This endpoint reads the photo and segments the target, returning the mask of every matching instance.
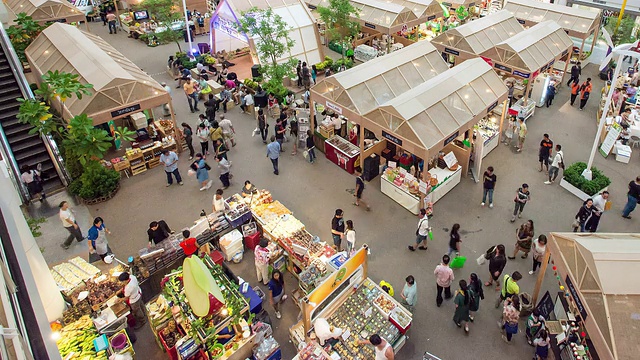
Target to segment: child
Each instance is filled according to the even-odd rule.
[[[540,360],[547,360],[550,345],[550,341],[546,329],[541,329],[539,335],[532,343],[536,346],[535,359]]]

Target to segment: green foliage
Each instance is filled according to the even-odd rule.
[[[137,132],[129,130],[128,127],[123,127],[117,126],[114,132],[114,140],[127,141],[131,142],[135,140],[134,135],[135,137],[136,133]]]
[[[349,0],[329,0],[329,7],[318,6],[317,10],[320,16],[320,18],[326,25],[325,33],[330,41],[339,41],[341,44],[357,35],[360,30],[360,24],[351,18],[360,16],[358,11]],[[343,48],[342,55],[344,59],[345,49]]]
[[[262,87],[268,93],[269,93],[273,94],[276,99],[277,99],[279,103],[282,103],[288,92],[288,89],[281,83],[283,82],[278,83],[273,81],[269,81],[265,83],[264,83]]]
[[[41,227],[40,224],[44,223],[47,221],[45,217],[35,218],[27,217],[26,220],[32,234],[34,238],[40,237],[42,234],[42,232],[40,232]]]
[[[566,181],[590,196],[592,196],[611,184],[611,180],[602,173],[601,171],[594,167],[591,168],[592,172],[592,179],[590,182],[582,176],[582,172],[587,168],[587,164],[583,162],[576,162],[564,170],[563,177]]]
[[[174,30],[170,28],[171,23],[177,20],[181,20],[183,15],[181,14],[182,4],[175,0],[144,0],[134,7],[138,10],[148,10],[150,13],[150,17],[163,26],[167,26],[165,31],[155,32],[157,42],[161,44],[175,43],[181,52],[181,42],[183,38],[183,32],[180,30]]]
[[[638,31],[636,28],[635,19],[627,15],[623,15],[622,19],[618,28],[616,30],[616,26],[618,19],[617,17],[606,17],[606,23],[605,28],[610,35],[614,46],[627,43],[633,43],[638,37]]]
[[[340,67],[344,64],[346,67],[348,69],[354,66],[354,64],[353,60],[346,58],[342,58],[344,59],[339,59],[332,65],[330,65],[330,66],[334,72],[337,72]]]
[[[282,63],[278,63],[278,59],[285,57],[289,54],[295,43],[290,37],[289,33],[290,29],[288,25],[279,15],[274,13],[270,7],[263,11],[254,7],[243,13],[239,19],[239,24],[236,24],[236,30],[256,39],[256,49],[262,64],[261,71],[264,78],[268,79],[264,87],[268,92],[270,88],[276,96],[286,90],[283,84],[283,80],[285,76],[293,77],[293,70],[297,64],[296,59],[290,59]]]
[[[102,159],[107,150],[112,146],[113,139],[108,132],[102,129],[94,128],[92,119],[85,114],[81,114],[71,119],[67,127],[67,131],[63,141],[63,143],[67,150],[74,154],[82,165],[87,164],[92,158]]]
[[[258,82],[255,81],[251,79],[245,79],[244,84],[246,86],[251,89],[255,91],[259,85]]]
[[[45,135],[53,132],[57,132],[58,128],[61,124],[49,111],[50,107],[43,102],[33,99],[26,99],[18,98],[17,101],[21,103],[17,116],[18,120],[22,123],[31,125],[34,128],[29,131],[30,134],[40,133]]]
[[[184,36],[182,30],[174,30],[168,26],[165,31],[155,32],[156,39],[158,43],[162,44],[175,43],[180,51],[182,51],[181,46],[181,42]],[[170,24],[170,22],[163,22],[163,24]]]
[[[6,31],[9,38],[20,61],[26,63],[27,61],[25,53],[25,49],[29,46],[45,27],[40,25],[24,12],[17,14],[15,21],[15,25],[11,25]]]
[[[42,76],[43,83],[46,84],[45,89],[38,94],[47,95],[46,100],[50,100],[54,97],[58,98],[63,103],[69,98],[74,95],[80,100],[84,95],[91,96],[92,94],[90,90],[94,88],[92,84],[82,84],[78,79],[80,74],[75,74],[56,71],[49,71]]]
[[[333,65],[333,60],[331,57],[327,56],[325,56],[325,60],[322,62],[316,64],[316,69],[318,72],[323,71],[328,67],[332,67]]]
[[[85,167],[84,173],[77,179],[73,181],[69,187],[69,190],[72,194],[77,195],[86,200],[89,200],[108,195],[115,190],[118,185],[120,178],[119,172],[102,166],[98,161],[90,161]]]

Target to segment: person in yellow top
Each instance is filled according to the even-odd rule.
[[[381,280],[379,284],[381,288],[391,296],[393,297],[394,295],[394,290],[390,283],[387,282],[383,280]]]
[[[501,290],[501,295],[497,303],[496,308],[506,299],[519,294],[519,286],[517,282],[522,279],[522,276],[517,270],[510,275],[506,274],[503,279],[503,286]]]
[[[200,110],[197,108],[198,102],[198,94],[196,90],[196,85],[189,76],[183,86],[184,91],[188,101],[191,112],[193,113]]]

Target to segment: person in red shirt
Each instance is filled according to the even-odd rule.
[[[570,104],[572,107],[579,93],[580,86],[578,81],[574,81],[571,85],[571,97]]]
[[[186,256],[189,256],[197,252],[198,248],[197,242],[196,238],[189,236],[191,235],[189,230],[183,230],[182,234],[184,238],[184,240],[180,242],[180,246],[183,250]]]
[[[589,98],[589,96],[592,90],[591,78],[587,78],[586,82],[581,85],[580,88],[581,95],[580,100],[580,105],[579,109],[582,110],[586,104]]]

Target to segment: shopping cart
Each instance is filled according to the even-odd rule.
[[[425,352],[423,356],[423,360],[443,360],[431,354],[429,352]]]

